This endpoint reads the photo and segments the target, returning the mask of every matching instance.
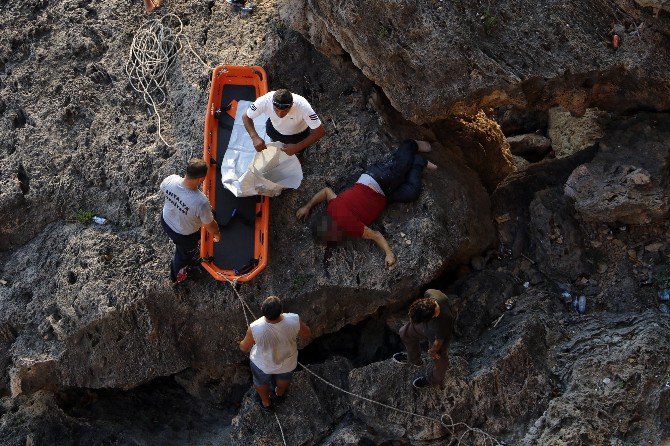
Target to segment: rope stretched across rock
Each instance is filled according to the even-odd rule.
[[[131,44],[128,58],[125,69],[132,87],[136,92],[141,93],[145,103],[152,108],[157,117],[158,136],[169,148],[183,143],[168,144],[162,134],[161,118],[157,107],[163,104],[167,97],[166,88],[168,84],[168,74],[178,55],[183,49],[182,40],[185,41],[189,50],[203,66],[210,70],[215,68],[203,61],[193,48],[188,38],[183,32],[183,24],[180,18],[173,14],[167,14],[162,17],[144,22],[134,36]]]
[[[348,395],[388,409],[397,412],[438,423],[450,432],[452,437],[456,436],[455,427],[463,427],[466,429],[457,440],[457,446],[463,440],[468,433],[475,433],[484,436],[485,440],[485,444],[490,441],[492,445],[502,446],[503,444],[490,434],[478,428],[474,428],[463,422],[455,422],[450,414],[444,413],[438,418],[428,416],[397,408],[389,405],[346,390],[328,381],[311,370],[302,363],[297,363],[307,372],[325,384],[335,389]],[[240,302],[247,326],[249,326],[249,320],[247,316],[247,311],[255,320],[256,317],[251,309],[237,290],[237,280],[232,281],[226,277],[227,280]],[[283,443],[286,446],[286,442],[281,424],[276,413],[275,414],[276,420],[279,426]],[[445,417],[449,419],[449,423],[445,422]]]

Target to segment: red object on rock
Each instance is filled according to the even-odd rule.
[[[612,37],[612,45],[614,49],[618,49],[620,42],[620,38],[618,34],[614,34]]]

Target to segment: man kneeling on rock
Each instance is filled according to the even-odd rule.
[[[296,212],[297,219],[306,219],[312,208],[320,202],[327,201],[326,213],[316,223],[313,230],[318,241],[328,244],[335,244],[343,240],[345,235],[373,240],[385,253],[385,262],[388,267],[396,263],[396,258],[388,243],[382,234],[368,227],[382,211],[388,202],[411,202],[418,199],[421,189],[421,172],[427,167],[432,170],[438,167],[417,152],[429,152],[432,148],[427,141],[404,140],[390,160],[376,163],[370,167],[359,177],[356,184],[338,195],[327,187],[316,193],[311,200]]]
[[[164,195],[164,204],[161,216],[161,223],[164,230],[176,247],[170,270],[170,278],[175,284],[187,279],[190,268],[197,266],[198,251],[197,247],[200,239],[200,229],[202,224],[212,236],[214,243],[221,239],[218,225],[214,218],[208,198],[199,189],[199,185],[203,183],[207,174],[208,167],[205,161],[199,158],[193,158],[188,163],[184,179],[178,175],[170,175],[161,183],[160,188]]]
[[[457,317],[465,303],[464,299],[451,299],[438,290],[430,289],[425,292],[424,298],[414,301],[409,309],[409,315],[410,321],[401,328],[399,333],[407,351],[394,354],[393,361],[400,363],[406,363],[417,366],[422,365],[420,342],[428,340],[430,344],[428,352],[435,363],[431,376],[421,376],[413,380],[413,387],[420,388],[435,385],[442,386],[446,372],[449,366],[448,348]]]
[[[250,365],[254,384],[261,408],[268,411],[272,409],[271,397],[279,403],[285,399],[287,390],[293,373],[297,365],[297,336],[305,339],[309,338],[311,334],[309,327],[300,320],[298,315],[293,313],[283,313],[282,303],[277,296],[269,296],[262,304],[261,309],[263,316],[250,324],[245,336],[239,345],[241,350],[246,353],[250,351]]]

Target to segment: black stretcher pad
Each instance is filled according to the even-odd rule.
[[[221,241],[213,244],[214,264],[221,269],[241,271],[252,264],[254,258],[255,236],[255,225],[257,196],[237,198],[227,189],[223,185],[221,179],[221,167],[230,139],[234,122],[233,118],[223,111],[220,115],[217,136],[217,164],[215,202],[215,216],[220,228],[221,236]],[[225,110],[232,100],[243,100],[252,101],[256,100],[255,87],[246,85],[227,85],[223,86],[220,110]]]

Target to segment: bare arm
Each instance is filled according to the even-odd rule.
[[[248,328],[245,336],[244,339],[240,341],[239,346],[239,347],[241,351],[246,353],[250,351],[255,342],[250,328]]]
[[[264,141],[258,134],[256,130],[252,119],[247,116],[245,111],[242,115],[243,124],[246,130],[250,136],[255,149],[259,152],[266,149],[266,146]]]
[[[439,352],[442,347],[444,341],[440,339],[436,339],[431,346],[428,351],[428,352],[434,360],[440,359],[440,355]]]
[[[293,144],[286,144],[283,149],[287,155],[293,155],[300,152],[323,137],[325,134],[325,128],[323,124],[315,129],[312,129],[307,137],[301,141],[297,143]]]
[[[393,266],[396,262],[396,258],[388,243],[381,233],[373,230],[365,226],[362,238],[372,240],[385,252],[385,262],[387,267]]]
[[[302,207],[298,209],[296,213],[296,217],[300,220],[305,219],[309,214],[312,208],[316,205],[324,201],[329,201],[333,199],[338,196],[329,187],[325,187],[318,192],[311,198],[309,202]]]
[[[298,334],[299,337],[303,339],[308,339],[311,335],[311,331],[309,327],[301,320],[300,323],[300,328]]]
[[[204,225],[208,233],[211,234],[214,242],[219,242],[220,238],[220,233],[218,225],[219,224],[215,221],[217,220],[213,220],[209,223]]]

